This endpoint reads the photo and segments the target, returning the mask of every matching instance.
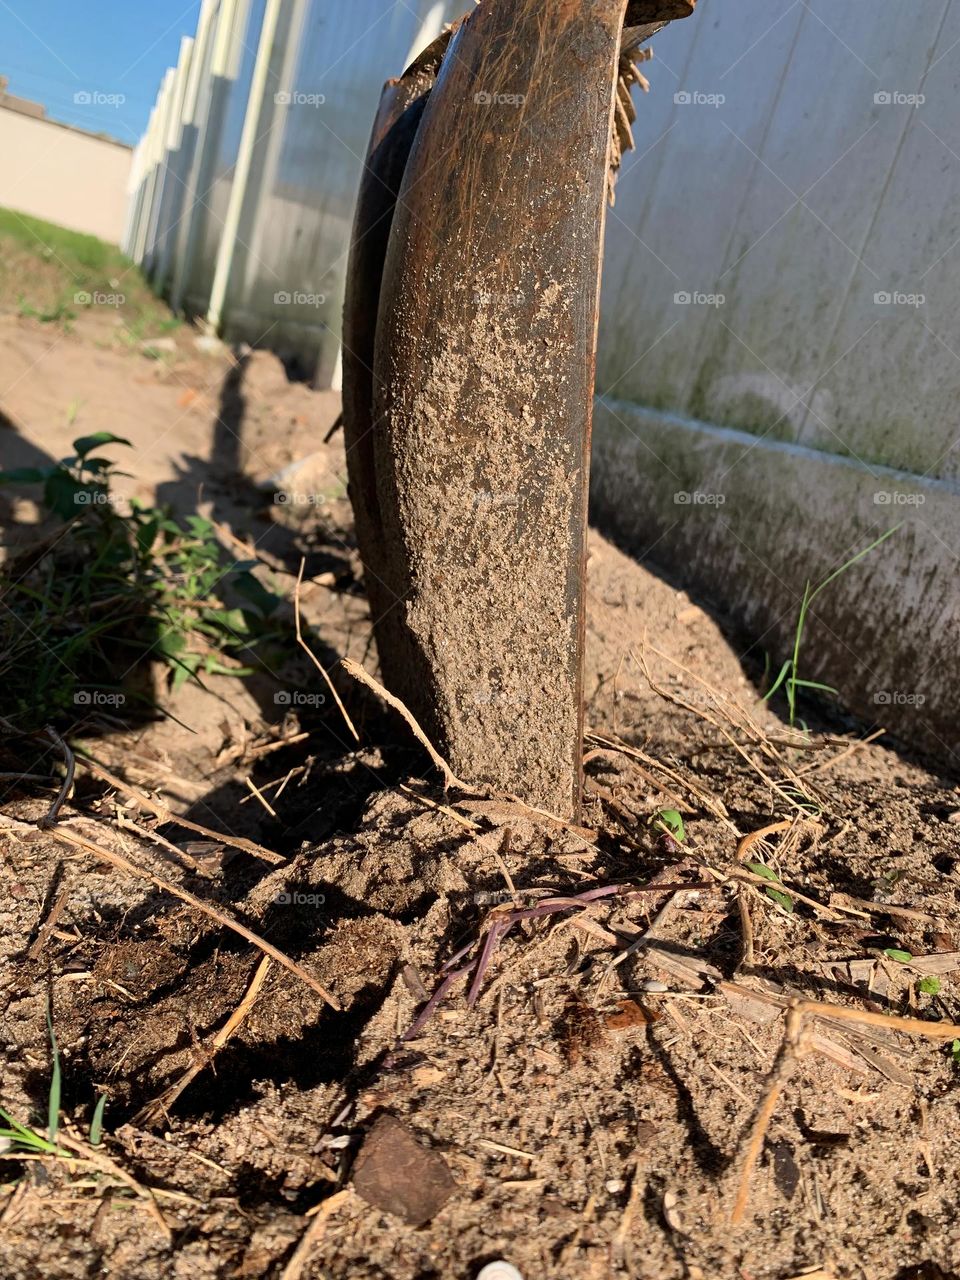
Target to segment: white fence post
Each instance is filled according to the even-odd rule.
[[[245,264],[247,276],[244,288],[250,287],[250,275],[259,263],[264,239],[270,233],[270,196],[274,192],[285,133],[285,118],[291,107],[290,100],[275,101],[265,145],[259,179],[261,198],[257,201]],[[292,96],[297,67],[302,54],[303,34],[309,0],[290,0],[291,7],[286,25],[280,34],[283,46],[283,60],[277,82],[281,93]],[[289,282],[285,279],[281,282],[285,288]]]
[[[209,72],[198,86],[198,105],[196,111],[198,130],[194,159],[184,195],[186,209],[176,247],[173,279],[170,294],[170,306],[175,311],[181,311],[195,254],[219,139],[220,118],[217,107],[225,82],[237,78],[236,57],[249,8],[249,0],[222,0],[211,22],[212,45]]]
[[[142,267],[146,248],[148,231],[152,210],[151,197],[155,182],[155,140],[162,111],[166,80],[165,75],[158,94],[156,103],[151,113],[145,138],[142,187],[133,256],[134,261]]]
[[[136,231],[140,189],[142,180],[143,158],[145,139],[142,135],[133,151],[127,187],[127,206],[125,224],[120,244],[121,251],[128,257],[130,257]]]
[[[234,178],[220,242],[207,316],[208,323],[213,331],[219,331],[223,317],[222,312],[236,245],[241,215],[251,169],[251,163],[268,80],[268,75],[283,0],[267,0],[234,173]]]
[[[182,162],[180,151],[183,134],[183,117],[187,83],[193,59],[195,43],[193,37],[182,37],[178,61],[175,70],[166,130],[164,135],[159,185],[156,198],[157,224],[153,258],[153,280],[158,289],[163,290],[163,266],[167,253],[167,245],[171,228],[175,220],[182,183],[178,172]]]
[[[163,147],[172,96],[175,71],[170,67],[164,75],[151,131],[149,167],[145,197],[145,216],[141,234],[141,245],[138,259],[143,267],[145,274],[149,274],[155,238],[158,211],[156,197],[161,178],[160,171],[163,158]]]

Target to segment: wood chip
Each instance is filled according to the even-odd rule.
[[[648,960],[655,968],[671,975],[676,981],[692,990],[698,990],[707,982],[719,982],[722,978],[722,973],[714,966],[695,956],[680,956],[659,948],[656,942],[651,942],[648,946]]]
[[[848,1047],[820,1033],[808,1033],[807,1042],[809,1046],[840,1067],[863,1075],[867,1075],[863,1060]]]
[[[354,1164],[352,1182],[355,1190],[369,1205],[398,1217],[411,1226],[421,1226],[435,1216],[454,1192],[457,1186],[443,1156],[422,1144],[409,1127],[392,1115],[385,1114],[378,1119],[368,1134]]]
[[[960,970],[960,951],[938,953],[920,957],[914,956],[910,964],[911,968],[925,975],[935,975],[940,976]]]
[[[607,1029],[617,1031],[647,1026],[656,1021],[660,1015],[643,1009],[638,1003],[630,999],[625,999],[618,1002],[617,1011],[609,1013],[604,1017],[604,1022]]]
[[[915,1077],[894,1064],[888,1057],[864,1043],[860,1036],[851,1036],[848,1041],[850,1048],[864,1059],[875,1070],[891,1082],[906,1088],[913,1088],[916,1082]]]
[[[535,1159],[535,1154],[491,1140],[483,1139],[478,1139],[477,1145],[491,1151],[509,1155],[513,1157],[530,1160]]]

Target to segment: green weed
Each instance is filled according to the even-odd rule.
[[[173,689],[204,674],[249,675],[253,668],[245,664],[253,651],[284,634],[272,617],[281,600],[253,576],[254,561],[229,561],[211,523],[196,515],[178,521],[168,511],[115,499],[110,481],[122,474],[100,450],[129,443],[107,431],[75,439],[73,454],[48,468],[22,468],[0,473],[0,484],[39,487],[43,506],[61,523],[37,545],[21,553],[0,570],[0,681],[5,715],[20,730],[31,731],[53,722],[69,727],[96,705],[115,710],[149,698],[130,691],[128,678],[153,657],[168,664]]]
[[[797,711],[799,690],[806,689],[837,695],[838,691],[827,684],[799,678],[800,651],[810,608],[817,597],[835,580],[892,536],[902,526],[898,524],[887,531],[849,559],[814,587],[808,579],[805,586],[795,630],[792,655],[785,661],[771,687],[764,696],[764,701],[769,701],[782,686],[786,693],[790,726],[794,726],[798,720]]]

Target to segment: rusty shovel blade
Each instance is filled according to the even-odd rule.
[[[458,24],[438,64],[429,58],[387,89],[374,130],[354,234],[345,321],[344,414],[351,492],[384,680],[415,715],[462,780],[493,786],[560,815],[576,816],[580,802],[586,505],[602,235],[624,18],[652,29],[692,8],[692,0],[487,0]]]

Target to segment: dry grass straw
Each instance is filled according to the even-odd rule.
[[[106,862],[140,879],[148,881],[179,899],[224,927],[239,935],[294,974],[334,1009],[339,1011],[340,1005],[308,971],[266,940],[218,908],[198,898],[188,891],[148,869],[140,867],[128,859],[103,845],[90,840],[60,824],[50,830],[50,836],[68,846],[79,849],[100,861]]]
[[[171,824],[193,832],[213,841],[233,847],[274,865],[283,864],[286,860],[281,856],[247,839],[216,831],[175,814],[164,805],[141,790],[133,787],[111,773],[90,757],[83,757],[82,762],[88,770],[115,789],[126,795],[153,814],[162,822]]]
[[[212,1062],[215,1055],[231,1039],[253,1008],[268,973],[271,961],[269,956],[262,956],[242,999],[225,1024],[213,1037],[209,1046],[183,1074],[180,1078],[144,1107],[134,1116],[133,1123],[144,1127],[168,1115],[169,1109],[194,1079]]]
[[[301,625],[300,595],[305,562],[302,557],[300,563],[294,591],[294,605],[296,636],[297,643],[306,653],[323,678],[354,740],[359,743],[359,735],[352,720],[343,703],[326,670],[303,639]]]
[[[358,663],[349,658],[345,657],[340,660],[340,664],[346,672],[373,692],[384,702],[399,713],[428,754],[433,764],[443,774],[445,790],[451,787],[466,790],[470,789],[457,778],[444,759],[436,750],[412,713],[401,700],[390,692]]]
[[[730,1216],[730,1224],[736,1226],[742,1222],[748,1205],[751,1181],[772,1118],[784,1089],[799,1060],[805,1053],[818,1051],[809,1033],[809,1024],[818,1019],[839,1021],[938,1040],[960,1039],[960,1025],[947,1022],[929,1022],[920,1019],[883,1014],[811,1000],[794,1000],[788,1005],[781,1045],[767,1081],[767,1088],[757,1110],[743,1146],[736,1194]],[[720,989],[752,999],[762,998],[752,989],[733,983],[722,983]]]

